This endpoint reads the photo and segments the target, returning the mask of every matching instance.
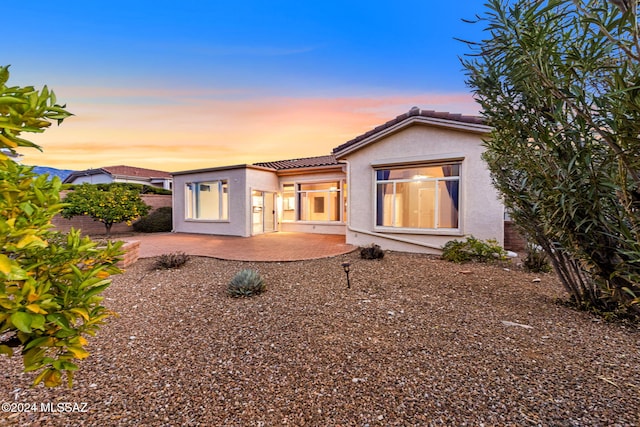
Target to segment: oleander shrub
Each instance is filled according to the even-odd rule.
[[[493,0],[485,3],[486,12],[477,15],[475,21],[492,34],[480,42],[467,44],[471,50],[463,64],[466,70],[467,82],[480,106],[484,123],[493,129],[485,140],[483,158],[491,174],[492,180],[513,220],[525,233],[528,239],[543,248],[568,295],[578,308],[594,307],[603,312],[626,311],[640,318],[640,226],[640,115],[638,39],[639,10],[637,1],[564,0],[544,1],[519,0],[507,1]]]
[[[371,244],[370,246],[360,248],[360,256],[362,259],[366,259],[370,260],[375,259],[384,259],[384,252],[379,245],[375,244]]]
[[[538,273],[547,273],[552,271],[552,270],[547,254],[539,246],[528,243],[526,250],[526,256],[523,261],[523,266],[526,271]]]
[[[133,230],[137,232],[149,233],[164,232],[168,232],[172,231],[172,207],[168,206],[164,207],[161,207],[155,210],[148,215],[133,223]]]
[[[179,268],[187,263],[190,258],[191,257],[183,252],[173,252],[175,253],[163,254],[156,259],[155,266],[158,269],[170,269]]]
[[[263,279],[257,271],[249,269],[244,269],[236,274],[228,285],[227,292],[230,297],[248,297],[262,293],[267,289]]]
[[[499,245],[497,241],[493,239],[489,239],[484,241],[471,236],[464,241],[453,240],[446,243],[443,248],[442,259],[452,262],[460,263],[473,261],[476,262],[490,262],[507,259],[507,252]]]

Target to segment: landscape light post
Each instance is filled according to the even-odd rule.
[[[349,262],[345,262],[341,264],[346,274],[347,282],[347,288],[350,288],[350,282],[349,278],[350,264]]]

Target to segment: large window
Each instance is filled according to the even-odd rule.
[[[460,163],[439,165],[432,165],[408,168],[382,169],[376,171],[376,226],[383,227],[418,229],[457,229],[459,225],[459,209]]]
[[[186,184],[186,219],[215,220],[228,220],[228,183],[225,179],[216,181],[196,182]]]
[[[346,187],[343,191],[343,181],[332,181],[330,182],[298,183],[288,183],[283,185],[282,198],[283,221],[321,221],[325,222],[342,221],[346,220],[345,207],[345,199]]]
[[[298,213],[298,220],[303,221],[340,221],[341,201],[340,181],[335,182],[298,184],[296,190],[299,210]]]

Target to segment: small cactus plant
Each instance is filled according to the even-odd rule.
[[[249,269],[244,269],[236,274],[228,285],[227,290],[228,295],[232,297],[247,297],[259,294],[266,290],[266,286],[261,276],[257,271]]]

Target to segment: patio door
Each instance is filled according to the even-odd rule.
[[[276,200],[275,202],[276,193],[270,192],[265,192],[253,190],[252,193],[252,204],[251,208],[252,222],[252,235],[276,231]]]

